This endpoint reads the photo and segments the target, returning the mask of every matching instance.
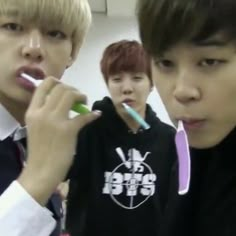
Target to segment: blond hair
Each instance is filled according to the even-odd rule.
[[[73,46],[72,51],[72,57],[75,58],[79,50],[87,32],[91,22],[91,11],[87,0],[0,0],[0,15],[12,16],[17,17],[24,21],[28,22],[32,22],[40,25],[41,26],[52,27],[56,27],[56,29],[64,29],[70,33],[72,41]]]

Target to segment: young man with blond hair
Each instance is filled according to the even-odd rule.
[[[57,220],[57,226],[52,235],[60,236],[60,201],[56,193],[49,199],[59,183],[64,179],[73,159],[78,133],[83,126],[98,116],[94,113],[78,116],[72,119],[68,119],[68,113],[72,105],[76,102],[85,102],[85,96],[75,89],[58,82],[64,72],[75,60],[91,21],[91,14],[89,6],[86,0],[11,0],[0,0],[0,68],[1,72],[0,81],[0,192],[0,235],[16,236],[21,235],[30,235],[45,236],[50,234],[53,230]],[[21,75],[22,72],[45,81],[35,90],[33,85],[25,80]],[[27,131],[27,157],[22,151],[21,139],[26,136]],[[46,203],[51,212],[44,208]],[[24,168],[25,157],[27,163]],[[52,212],[55,219],[51,217]]]

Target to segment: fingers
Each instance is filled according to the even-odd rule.
[[[55,111],[58,115],[66,117],[68,117],[68,111],[71,110],[72,106],[76,103],[86,103],[87,98],[86,97],[86,96],[82,94],[78,91],[77,90],[68,88],[69,89],[64,90],[63,93],[60,98],[57,99],[57,102]]]
[[[59,82],[58,80],[52,77],[50,77],[46,79],[45,80],[35,92],[30,105],[29,110],[34,111],[39,110],[37,109],[42,108],[45,112],[46,113],[53,113],[51,112],[57,113],[57,115],[63,116],[67,118],[68,118],[68,113],[72,107],[76,102],[81,103],[86,103],[86,96],[82,94],[76,89],[72,87]]]
[[[33,96],[30,104],[29,109],[36,109],[44,105],[46,98],[50,93],[54,87],[60,83],[57,79],[52,77],[48,77],[36,90]]]
[[[72,121],[74,123],[73,125],[78,127],[78,129],[80,129],[91,122],[95,120],[101,116],[101,112],[99,111],[93,111],[93,112],[75,117]]]
[[[32,101],[26,114],[26,123],[29,125],[40,122],[40,125],[37,125],[42,132],[43,127],[47,127],[47,130],[52,130],[56,126],[58,130],[62,127],[62,130],[68,130],[65,132],[70,132],[74,133],[79,131],[82,127],[99,117],[102,114],[99,112],[93,112],[89,114],[79,116],[72,119],[69,118],[69,112],[75,103],[86,103],[86,96],[80,93],[79,91],[72,87],[59,82],[58,80],[52,77],[46,79],[35,92]]]

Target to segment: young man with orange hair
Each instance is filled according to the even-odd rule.
[[[101,70],[111,98],[107,97],[94,103],[93,109],[102,111],[102,117],[87,126],[81,131],[77,148],[78,152],[70,184],[68,200],[67,229],[72,236],[82,235],[89,236],[99,235],[106,236],[135,236],[142,235],[157,236],[161,216],[165,206],[170,170],[175,157],[174,132],[173,128],[161,122],[151,108],[146,102],[152,88],[152,80],[150,59],[140,43],[136,41],[123,40],[111,44],[105,49],[101,62]],[[143,129],[125,110],[121,103],[125,103],[134,109],[150,125],[150,129]]]

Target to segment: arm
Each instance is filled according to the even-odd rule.
[[[17,182],[14,182],[4,193],[0,198],[0,235],[23,236],[30,236],[34,235],[41,236],[48,236],[53,229],[55,223],[50,213],[43,207],[60,182],[64,179],[72,163],[76,145],[78,133],[83,126],[98,117],[98,114],[94,113],[78,116],[72,119],[67,118],[69,111],[74,103],[78,101],[83,102],[86,98],[73,88],[59,83],[54,78],[48,78],[39,86],[34,95],[26,114],[26,121],[28,136],[28,162]]]

